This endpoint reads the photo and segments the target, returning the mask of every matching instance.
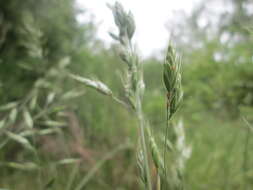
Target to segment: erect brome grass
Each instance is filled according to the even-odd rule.
[[[152,160],[157,171],[157,177],[155,187],[156,190],[180,190],[184,189],[183,172],[185,165],[186,160],[188,159],[191,153],[191,148],[187,146],[185,140],[184,127],[182,121],[177,124],[172,123],[172,117],[177,111],[182,100],[183,94],[181,84],[181,59],[176,53],[171,44],[170,44],[168,48],[166,56],[163,67],[164,67],[164,72],[163,74],[164,82],[167,92],[167,118],[165,134],[162,138],[163,146],[163,155],[162,155],[158,145],[157,146],[156,140],[149,129],[149,127],[147,131],[149,140],[149,145],[151,152]]]
[[[191,148],[187,146],[185,142],[185,138],[184,129],[182,121],[176,125],[171,122],[172,118],[176,111],[177,111],[182,100],[183,94],[181,83],[181,59],[179,55],[177,55],[174,49],[171,44],[169,44],[166,56],[164,63],[164,71],[163,76],[164,82],[167,92],[167,118],[165,134],[164,139],[164,152],[163,156],[164,166],[164,171],[161,176],[163,181],[161,183],[161,189],[184,189],[183,180],[183,171],[185,162],[189,157],[191,152]],[[169,159],[166,157],[169,153]]]
[[[164,64],[164,72],[163,74],[164,82],[167,92],[167,118],[166,131],[162,141],[164,144],[164,152],[163,156],[154,136],[148,125],[148,121],[144,118],[144,114],[142,108],[142,100],[145,88],[145,85],[143,79],[143,67],[139,60],[138,56],[132,44],[132,40],[135,30],[135,23],[131,12],[127,12],[123,9],[122,5],[116,2],[113,6],[108,4],[108,6],[112,11],[115,23],[118,28],[118,34],[110,33],[111,37],[120,43],[119,56],[126,66],[125,75],[123,82],[125,95],[128,101],[124,102],[115,97],[109,87],[97,80],[92,80],[71,74],[70,77],[98,91],[103,94],[111,97],[118,102],[132,108],[138,119],[139,125],[139,138],[140,146],[137,154],[138,164],[140,171],[140,177],[145,186],[145,190],[150,190],[154,189],[159,190],[177,190],[183,188],[182,173],[184,167],[185,161],[189,157],[190,149],[185,144],[185,138],[182,123],[178,125],[172,125],[171,120],[178,108],[182,99],[181,76],[181,60],[171,45],[169,45]],[[151,179],[151,166],[155,167],[157,172],[156,173],[155,179]],[[149,160],[149,155],[151,155],[152,160]],[[166,155],[170,158],[168,160]]]
[[[143,80],[143,73],[142,64],[140,64],[138,57],[133,48],[131,40],[135,30],[135,24],[131,12],[126,13],[123,8],[119,3],[115,3],[114,7],[109,5],[113,13],[115,22],[120,33],[117,35],[110,33],[111,37],[120,42],[121,47],[120,56],[122,60],[126,64],[128,68],[126,71],[126,78],[124,81],[125,93],[128,100],[134,109],[139,121],[140,137],[141,147],[138,154],[138,163],[141,174],[141,178],[145,185],[145,188],[149,190],[154,189],[160,190],[175,189],[183,189],[182,175],[182,171],[184,167],[185,160],[189,157],[190,148],[185,145],[185,139],[182,122],[176,126],[171,124],[172,117],[178,109],[182,99],[183,93],[181,85],[181,58],[176,53],[171,44],[169,45],[164,64],[164,72],[163,74],[164,82],[167,92],[167,124],[164,139],[164,154],[162,156],[154,138],[144,118],[144,115],[142,109],[142,98],[145,87]],[[156,183],[152,183],[151,174],[148,157],[148,148],[151,150],[152,162],[157,169],[157,176]],[[145,136],[147,135],[148,139],[148,144],[146,144]],[[170,159],[165,158],[167,154],[170,154]]]
[[[126,79],[124,80],[125,94],[129,102],[134,109],[139,122],[139,128],[140,142],[141,146],[139,154],[139,164],[141,172],[141,178],[145,185],[145,189],[152,190],[152,186],[149,167],[148,154],[147,146],[145,138],[145,129],[146,129],[144,117],[142,109],[142,99],[145,88],[145,85],[143,79],[143,70],[142,65],[139,61],[138,57],[133,48],[132,42],[131,42],[133,35],[135,31],[135,25],[132,13],[130,12],[126,13],[121,4],[116,2],[114,6],[108,5],[108,6],[112,11],[114,17],[115,23],[119,31],[118,35],[111,33],[110,34],[114,39],[120,42],[121,48],[120,56],[122,60],[126,64],[128,68],[126,71]]]

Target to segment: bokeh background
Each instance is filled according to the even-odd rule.
[[[8,190],[63,189],[69,190],[76,189],[81,182],[86,183],[83,189],[94,190],[106,189],[111,190],[141,189],[136,164],[136,147],[138,134],[136,118],[132,113],[126,110],[108,97],[102,95],[69,78],[67,73],[73,73],[86,77],[102,81],[110,87],[119,98],[124,99],[124,93],[120,77],[124,67],[118,56],[118,44],[109,39],[107,32],[116,30],[110,10],[105,6],[108,1],[40,0],[0,0],[0,7],[0,188]],[[192,153],[185,170],[185,186],[190,190],[249,190],[253,188],[253,142],[252,137],[253,107],[253,2],[249,0],[202,0],[194,1],[182,0],[175,3],[168,1],[121,1],[127,9],[131,9],[136,17],[137,32],[134,40],[144,66],[144,77],[146,88],[143,105],[145,114],[153,131],[163,132],[165,128],[166,116],[165,112],[166,100],[162,77],[162,66],[165,49],[170,39],[183,57],[183,71],[182,75],[184,94],[183,104],[173,120],[183,120],[188,144],[192,146]],[[118,145],[132,144],[116,152]]]

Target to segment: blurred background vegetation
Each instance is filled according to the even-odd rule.
[[[85,10],[78,10],[74,0],[28,0],[24,1],[12,0],[2,1],[0,3],[0,168],[0,188],[12,190],[57,189],[74,189],[82,180],[86,181],[84,189],[140,189],[140,183],[136,166],[135,146],[138,134],[135,117],[108,97],[103,96],[70,79],[68,73],[73,73],[103,81],[124,100],[123,91],[119,76],[122,71],[122,66],[117,54],[117,44],[107,48],[96,36],[97,28],[93,21],[80,24],[76,19],[79,13],[85,14]],[[253,45],[252,28],[253,4],[251,0],[222,0],[231,8],[218,11],[210,9],[208,0],[199,3],[190,14],[176,12],[173,20],[168,20],[168,31],[172,31],[171,38],[179,51],[183,56],[183,74],[184,100],[176,119],[183,118],[188,142],[192,145],[193,152],[187,164],[185,182],[186,189],[235,190],[249,190],[253,188],[253,151],[252,130],[242,118],[246,118],[249,123],[253,122]],[[144,99],[144,110],[153,130],[164,130],[166,120],[165,107],[165,91],[162,80],[162,61],[154,56],[144,59],[144,77],[147,89]],[[118,145],[130,141],[133,146],[126,146],[116,153],[111,155]]]

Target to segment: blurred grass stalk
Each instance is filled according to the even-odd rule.
[[[127,14],[123,8],[122,5],[116,2],[114,6],[108,5],[108,6],[112,11],[114,18],[115,23],[119,31],[118,35],[111,33],[110,34],[112,38],[120,43],[120,57],[127,66],[125,77],[123,80],[123,83],[125,91],[125,95],[129,103],[134,110],[137,116],[139,124],[139,131],[141,148],[140,150],[142,159],[140,159],[141,163],[140,164],[142,169],[141,172],[141,176],[147,189],[152,190],[152,187],[150,171],[148,156],[148,152],[147,145],[145,138],[145,122],[142,107],[142,102],[145,86],[143,79],[143,68],[134,49],[131,41],[135,31],[135,24],[133,16],[130,10]]]
[[[245,144],[244,149],[243,156],[242,171],[244,175],[244,183],[243,185],[245,190],[249,189],[248,186],[249,183],[250,185],[250,179],[249,174],[248,174],[250,170],[249,161],[249,147],[251,138],[249,137],[251,136],[253,131],[253,127],[244,116],[243,118],[242,118],[245,123],[247,127],[246,135],[245,140]]]

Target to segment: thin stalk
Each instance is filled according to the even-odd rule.
[[[145,134],[145,121],[143,116],[142,103],[142,98],[140,86],[139,88],[138,86],[135,94],[136,104],[136,113],[138,118],[140,135],[141,141],[141,145],[143,152],[144,161],[145,169],[147,180],[147,186],[148,190],[152,190],[152,186],[151,179],[149,163],[148,158],[148,151]],[[139,71],[138,75],[139,75],[138,79],[137,84],[140,84],[142,79],[142,77],[139,77],[142,75],[143,71],[141,66],[136,64],[137,67],[141,67],[139,68],[141,69],[137,68],[137,72]],[[131,41],[128,40],[128,46],[131,53],[131,57],[135,57],[134,49],[132,45]]]
[[[248,168],[248,153],[250,137],[250,128],[248,128],[247,131],[246,135],[245,144],[243,156],[243,165],[242,167],[244,175],[244,189],[247,190],[248,188],[248,178],[247,174]]]
[[[117,96],[112,95],[112,99],[118,103],[124,106],[125,108],[130,109],[131,109],[131,106],[127,104],[123,101],[116,97]]]
[[[127,143],[120,145],[110,152],[105,155],[104,158],[103,158],[99,161],[97,163],[89,172],[88,174],[84,176],[84,177],[80,182],[75,189],[76,190],[80,190],[86,186],[87,184],[101,167],[103,166],[105,162],[112,158],[120,151],[131,148],[131,144]]]
[[[140,98],[139,96],[136,97],[137,101],[137,105],[136,110],[138,118],[139,124],[140,133],[141,139],[141,145],[143,152],[144,162],[147,180],[147,186],[148,190],[152,190],[152,186],[151,181],[150,171],[148,159],[147,146],[145,138],[145,123],[142,112],[142,108]]]
[[[75,164],[70,174],[66,189],[67,190],[71,190],[71,186],[72,187],[78,171],[80,166],[80,164],[78,163],[76,164]]]
[[[166,126],[165,131],[164,144],[164,148],[163,159],[164,165],[165,171],[164,169],[165,175],[166,180],[167,178],[167,171],[166,167],[167,168],[166,153],[166,144],[168,136],[169,120],[169,115],[168,104],[167,102],[166,109]],[[164,185],[167,186],[167,183]],[[163,185],[162,183],[161,185]]]
[[[156,190],[161,190],[161,182],[160,177],[161,176],[157,175],[157,179]]]
[[[249,168],[248,167],[249,164],[248,163],[249,151],[250,137],[252,130],[251,132],[252,127],[249,123],[244,117],[243,119],[247,126],[247,130],[246,134],[245,145],[243,155],[243,159],[242,168],[244,175],[244,189],[247,190],[248,188],[248,179],[247,172]]]
[[[144,163],[145,181],[144,182],[146,186],[147,190],[152,190],[151,178],[149,165],[147,144],[145,138],[145,129],[146,129],[144,117],[142,109],[142,97],[144,90],[143,78],[142,73],[143,75],[143,70],[142,65],[138,62],[138,58],[132,45],[131,40],[134,34],[135,30],[135,24],[133,16],[131,12],[126,12],[123,7],[120,3],[116,2],[113,6],[108,4],[108,6],[112,11],[114,18],[114,20],[119,32],[118,35],[111,33],[110,34],[112,38],[120,43],[122,51],[120,54],[122,61],[128,66],[127,75],[127,79],[124,84],[126,88],[126,96],[133,107],[137,116],[139,124],[139,130],[141,149],[143,155]],[[115,97],[114,99],[119,102]]]

